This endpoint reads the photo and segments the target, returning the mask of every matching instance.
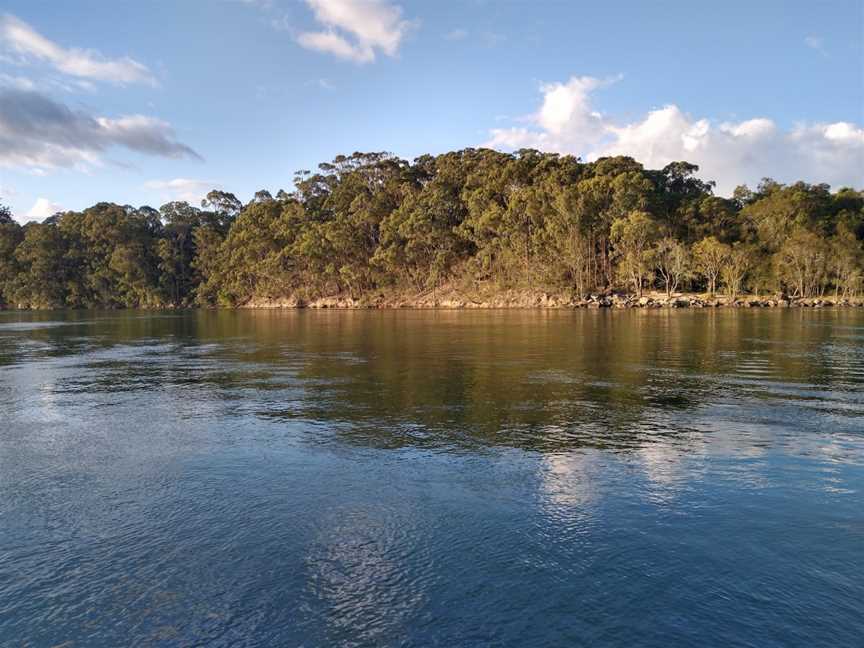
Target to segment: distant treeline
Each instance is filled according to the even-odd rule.
[[[81,212],[60,212],[44,222],[21,226],[0,206],[0,303],[8,306],[46,308],[238,305],[254,300],[294,297],[305,299],[337,295],[360,296],[380,291],[426,291],[444,286],[533,289],[581,294],[611,289],[640,293],[646,289],[768,294],[784,293],[791,297],[854,296],[864,289],[864,192],[846,187],[832,194],[828,185],[781,184],[765,178],[754,191],[740,186],[729,199],[713,195],[713,184],[696,178],[697,166],[677,161],[660,170],[648,170],[630,157],[613,157],[585,163],[574,157],[524,150],[509,154],[483,149],[468,149],[436,156],[425,155],[410,163],[386,153],[356,153],[296,174],[293,193],[259,191],[246,206],[230,193],[212,190],[198,207],[174,201],[157,209],[100,203]]]

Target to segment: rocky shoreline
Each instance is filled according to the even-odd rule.
[[[664,294],[653,293],[640,296],[616,293],[594,294],[583,298],[542,292],[510,291],[490,296],[472,296],[451,292],[444,294],[425,294],[409,296],[389,296],[382,294],[361,297],[335,296],[305,300],[293,297],[286,298],[254,300],[240,307],[252,309],[484,309],[548,308],[553,309],[640,309],[685,308],[791,308],[864,307],[864,297],[849,299],[826,296],[815,298],[791,298],[784,296],[763,297],[741,296],[735,298],[683,293],[668,297]]]
[[[510,291],[493,295],[475,296],[452,292],[444,294],[398,295],[381,294],[358,297],[342,295],[305,299],[296,297],[264,298],[255,299],[233,308],[253,310],[303,309],[362,310],[387,310],[410,309],[422,310],[543,309],[626,309],[779,308],[864,308],[864,296],[850,299],[825,296],[819,298],[757,297],[748,295],[735,298],[686,293],[667,296],[658,292],[641,296],[616,293],[593,294],[582,298],[544,292]],[[24,306],[0,305],[0,310],[51,310]],[[176,310],[175,306],[156,306],[151,310]],[[208,310],[221,307],[190,307]]]

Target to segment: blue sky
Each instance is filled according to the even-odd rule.
[[[156,206],[173,198],[195,199],[217,185],[247,200],[256,189],[290,188],[293,172],[356,150],[388,150],[406,158],[487,144],[505,150],[526,146],[576,154],[586,159],[626,152],[651,167],[686,158],[700,164],[705,178],[718,180],[718,193],[728,193],[739,181],[754,184],[765,174],[779,179],[864,185],[864,4],[860,0],[825,2],[543,2],[340,0],[217,0],[144,2],[5,0],[0,21],[0,197],[20,219],[42,218],[57,208],[79,209],[101,200]]]

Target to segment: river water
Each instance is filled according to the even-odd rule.
[[[852,310],[768,310],[630,311],[136,312],[0,313],[0,645],[5,646],[778,646],[861,646],[864,635],[864,312]]]

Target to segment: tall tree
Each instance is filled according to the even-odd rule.
[[[612,223],[611,236],[621,275],[631,283],[635,293],[641,297],[646,280],[650,277],[652,265],[652,246],[660,233],[657,224],[647,212],[641,211],[633,211],[626,217],[617,219]]]
[[[713,296],[716,292],[719,278],[722,269],[729,257],[731,249],[728,245],[721,243],[713,236],[709,236],[696,243],[693,248],[693,255],[695,266],[705,279],[707,283],[708,292]]]
[[[15,255],[15,250],[24,238],[23,228],[13,220],[10,210],[0,203],[0,307],[10,304],[12,300],[13,283],[20,270]]]
[[[691,258],[686,246],[673,237],[664,237],[654,245],[654,260],[656,269],[669,299],[682,283],[691,273]]]

